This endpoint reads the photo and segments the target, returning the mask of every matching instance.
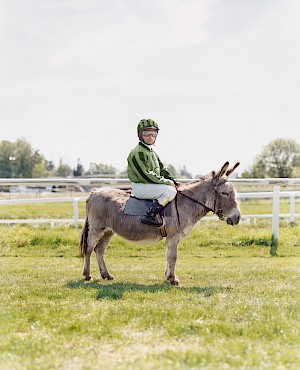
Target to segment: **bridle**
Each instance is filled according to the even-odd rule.
[[[217,175],[214,170],[212,173],[213,180],[216,182],[212,184],[214,188],[215,193],[217,193],[217,188],[221,185],[227,182],[227,179],[230,174],[239,166],[240,162],[237,162],[232,168],[228,169],[229,163],[230,162],[225,162],[220,171],[217,172]],[[177,190],[178,193],[187,198],[195,203],[200,205],[205,209],[206,213],[210,211],[217,215],[218,216],[220,220],[225,220],[225,217],[222,209],[217,209],[217,200],[218,196],[219,195],[215,194],[214,207],[213,209],[202,203],[196,199],[184,193],[180,190]],[[176,195],[175,201],[175,205],[177,213],[178,224],[180,225],[180,221],[177,204],[178,197]],[[233,224],[230,218],[227,218],[227,223]],[[205,178],[200,178],[202,179],[196,180],[196,182],[205,180]],[[225,174],[226,178],[223,177]]]
[[[222,209],[220,209],[216,210],[217,196],[215,197],[214,208],[214,209],[211,208],[202,203],[196,199],[186,194],[179,190],[177,190],[177,192],[195,203],[200,205],[205,209],[206,213],[211,211],[212,212],[219,217],[220,220],[224,220],[225,217],[224,217]],[[179,219],[178,208],[177,210],[178,222],[180,223]],[[217,194],[217,192],[214,186],[215,193],[216,192]],[[177,205],[176,203],[176,207],[177,209]]]

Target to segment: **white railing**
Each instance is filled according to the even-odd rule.
[[[79,219],[79,213],[78,204],[80,201],[84,201],[88,198],[84,196],[85,197],[68,197],[46,198],[38,198],[16,199],[10,199],[0,200],[0,205],[27,204],[53,203],[72,202],[73,204],[73,219],[34,219],[12,220],[0,219],[0,224],[27,223],[68,223],[73,222],[76,229],[80,225],[78,223],[84,219]],[[298,196],[300,199],[300,191],[283,191],[279,194],[281,198],[290,198],[290,213],[284,214],[279,214],[279,218],[290,218],[290,223],[293,224],[296,217],[300,217],[300,214],[295,213],[295,201]],[[248,192],[246,193],[237,193],[237,198],[242,200],[249,199],[273,199],[273,192]],[[272,214],[243,214],[241,218],[247,219],[254,218],[272,218]],[[210,219],[215,219],[214,217],[210,217]]]
[[[73,202],[73,220],[75,228],[78,228],[79,221],[78,202],[81,201],[85,201],[87,197],[61,197],[59,198],[41,198],[19,199],[12,199],[0,200],[0,205],[24,204],[41,203],[56,203],[69,202]],[[0,224],[28,223],[49,223],[53,224],[58,223],[66,223],[71,221],[68,219],[25,219],[21,220],[0,220]]]
[[[289,198],[290,200],[290,213],[288,214],[279,214],[278,216],[281,218],[290,218],[290,224],[294,224],[295,222],[295,218],[300,216],[300,214],[296,213],[295,212],[295,201],[297,197],[300,197],[300,191],[283,191],[279,192],[279,197],[282,198]],[[240,199],[273,199],[275,193],[271,192],[250,192],[248,193],[237,193],[237,198]],[[272,215],[266,215],[259,214],[257,215],[242,215],[242,217],[255,218],[270,218],[274,216]],[[279,211],[279,206],[278,208],[278,213]]]
[[[295,197],[299,196],[299,192],[280,192],[280,186],[300,185],[300,178],[271,178],[267,179],[232,179],[231,182],[237,185],[258,186],[273,186],[273,192],[238,193],[238,198],[247,197],[247,198],[272,197],[273,201],[272,220],[272,243],[271,254],[276,255],[278,243],[279,225],[279,204],[280,196],[289,196],[291,202],[290,217],[293,221],[296,215],[295,212]],[[0,179],[0,186],[46,186],[56,185],[57,186],[63,185],[70,186],[83,185],[81,186],[124,185],[130,185],[129,179],[105,178],[74,178],[70,179],[52,178],[53,179],[45,178],[43,179]],[[78,202],[87,198],[81,197],[74,198],[70,197],[68,198],[51,198],[29,199],[0,200],[0,204],[15,204],[23,202],[26,203],[57,202],[72,201],[73,203],[74,221],[75,227],[78,227]],[[179,180],[184,183],[194,179]]]

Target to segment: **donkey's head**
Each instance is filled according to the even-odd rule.
[[[215,212],[221,220],[226,220],[227,224],[232,225],[237,225],[241,219],[241,215],[237,201],[236,196],[236,192],[234,187],[228,180],[228,176],[238,167],[240,163],[238,162],[231,168],[229,168],[229,162],[225,162],[225,163],[222,167],[218,172],[212,171],[211,176],[211,188],[210,190],[211,196],[214,200],[214,208]]]

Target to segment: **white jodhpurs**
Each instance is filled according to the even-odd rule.
[[[170,185],[160,184],[152,184],[136,183],[132,183],[132,193],[136,198],[143,199],[157,199],[158,202],[163,206],[164,206],[175,198],[177,192],[176,188]]]

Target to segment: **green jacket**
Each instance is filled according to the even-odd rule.
[[[157,154],[152,150],[147,147],[147,146],[140,142],[130,153],[127,159],[128,163],[128,176],[131,181],[135,183],[158,184],[162,184],[171,185],[176,182],[173,176],[169,173],[160,160]]]

